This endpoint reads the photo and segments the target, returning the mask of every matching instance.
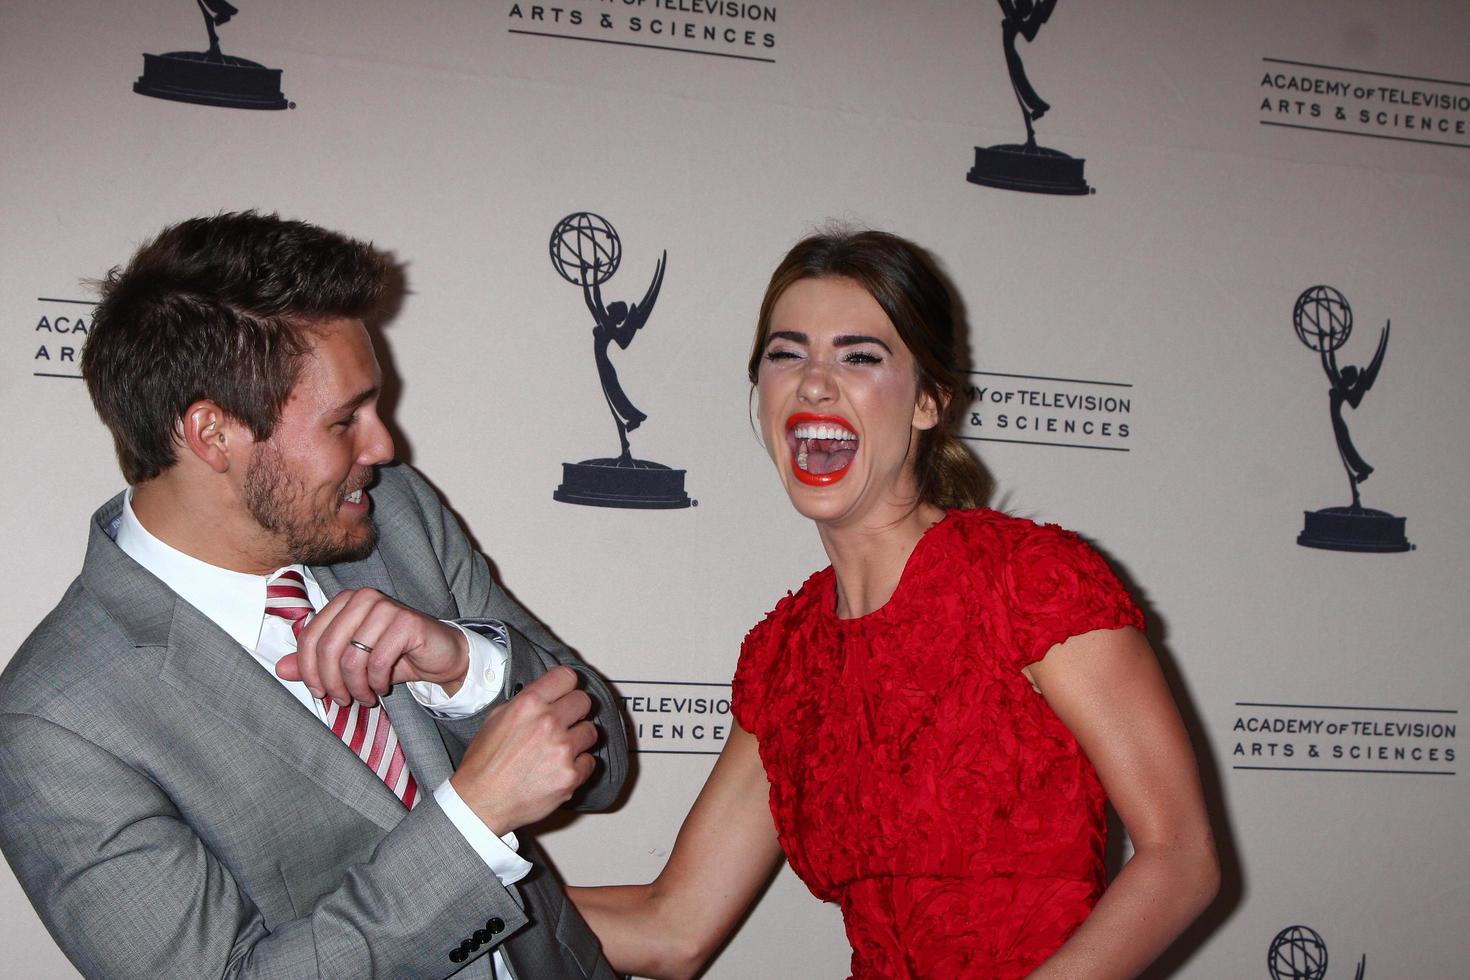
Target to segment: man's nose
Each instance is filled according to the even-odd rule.
[[[381,419],[374,415],[369,426],[365,429],[365,439],[358,460],[361,465],[380,465],[393,461],[395,448],[392,435]]]

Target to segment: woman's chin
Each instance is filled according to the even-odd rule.
[[[851,495],[847,491],[855,483],[850,466],[833,474],[812,474],[801,471],[793,466],[783,482],[790,501],[795,510],[808,519],[819,522],[827,522],[837,519],[845,514],[851,505]]]

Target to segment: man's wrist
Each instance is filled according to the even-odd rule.
[[[506,886],[521,880],[533,866],[518,854],[518,841],[513,831],[502,831],[486,821],[468,805],[458,793],[452,776],[433,793],[434,798],[456,829],[476,853]]]
[[[508,645],[498,638],[499,634],[492,629],[489,635],[452,621],[445,621],[462,639],[466,653],[466,667],[453,686],[440,684],[427,680],[414,681],[406,685],[416,701],[436,716],[447,719],[467,718],[481,711],[501,695],[508,664]]]
[[[451,630],[454,634],[453,641],[457,652],[458,669],[449,671],[450,679],[443,680],[436,682],[450,698],[454,697],[462,687],[470,669],[470,642],[463,628],[456,627]]]

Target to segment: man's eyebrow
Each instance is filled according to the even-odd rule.
[[[356,408],[375,397],[381,392],[381,385],[374,385],[365,389],[341,403],[327,410],[324,415],[334,415],[343,413]]]

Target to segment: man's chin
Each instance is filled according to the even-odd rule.
[[[294,550],[296,562],[307,565],[325,566],[357,561],[367,558],[377,546],[378,533],[375,525],[368,523],[355,533],[343,536],[331,542],[304,542]]]

